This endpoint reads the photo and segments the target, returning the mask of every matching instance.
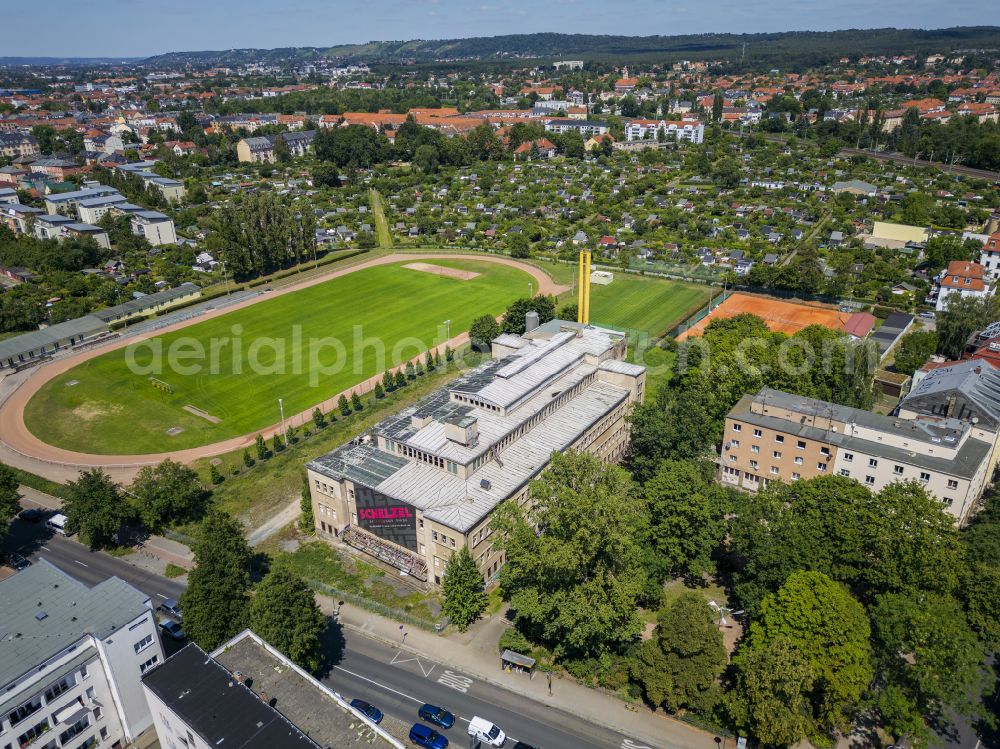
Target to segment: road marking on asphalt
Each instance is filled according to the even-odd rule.
[[[51,549],[49,549],[49,547],[43,545],[39,548],[46,550],[44,551],[51,551]]]
[[[627,738],[622,741],[621,749],[655,749],[649,746],[636,743],[630,739]]]
[[[72,560],[77,564],[86,567],[88,567],[88,565],[78,560]]]
[[[467,693],[468,689],[472,686],[473,682],[472,678],[459,674],[457,674],[449,670],[444,670],[437,680],[438,683],[447,686],[463,693]]]
[[[368,682],[383,689],[422,705],[425,701],[411,696],[399,691],[379,682],[339,666],[334,666],[335,669],[351,675]]]
[[[159,593],[154,594],[158,597],[165,599],[168,597],[160,593]]]
[[[418,666],[425,677],[428,678],[435,668],[437,664],[432,664],[428,670],[419,657],[400,658],[401,653],[398,650],[394,655],[390,665],[399,664],[412,661],[417,663]]]

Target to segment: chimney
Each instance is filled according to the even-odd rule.
[[[538,313],[532,310],[526,313],[525,318],[525,333],[529,333],[539,327],[539,320]]]

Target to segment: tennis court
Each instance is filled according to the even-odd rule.
[[[842,313],[832,306],[814,304],[804,305],[770,298],[739,293],[734,293],[707,316],[679,335],[677,339],[682,340],[690,336],[700,336],[713,320],[730,318],[747,312],[763,319],[770,330],[792,334],[810,325],[819,324],[834,330],[843,331],[847,313]]]

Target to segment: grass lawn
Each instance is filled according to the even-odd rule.
[[[385,214],[380,194],[375,189],[371,189],[370,194],[370,205],[375,226],[378,245],[383,248],[391,248],[393,244],[392,237]]]
[[[477,272],[481,275],[465,281],[391,265],[369,268],[158,337],[164,354],[185,342],[203,347],[204,358],[181,360],[182,365],[198,364],[203,371],[181,374],[176,366],[161,373],[136,374],[128,367],[125,348],[99,356],[50,381],[29,403],[24,413],[28,428],[38,437],[59,447],[103,454],[133,454],[187,448],[245,434],[279,421],[278,397],[283,399],[286,417],[300,412],[444,340],[442,321],[451,319],[451,335],[467,330],[475,318],[485,313],[497,315],[526,288],[530,276],[515,268],[457,258],[436,261],[432,264]],[[153,358],[150,345],[142,345],[134,357],[135,365],[148,366]],[[343,348],[311,346],[311,339],[337,339]],[[153,388],[150,374],[169,384],[172,393]],[[189,405],[218,420],[218,424],[184,409]],[[209,366],[213,357],[218,365],[214,373]],[[380,363],[378,348],[384,348],[385,356]],[[405,343],[395,357],[392,349]],[[218,348],[212,358],[210,342]],[[239,332],[239,348],[232,342]]]
[[[648,334],[652,338],[660,337],[708,301],[708,288],[703,286],[616,272],[611,284],[604,286],[596,284],[591,284],[591,322]]]

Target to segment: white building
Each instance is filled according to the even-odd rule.
[[[142,236],[154,246],[173,244],[177,244],[177,237],[173,220],[163,213],[156,211],[147,211],[143,210],[130,214],[132,233],[138,236]]]
[[[982,297],[990,294],[991,290],[985,279],[984,267],[979,263],[958,260],[950,262],[948,266],[942,273],[938,280],[939,288],[936,306],[937,311],[944,311],[947,307],[951,298],[955,296],[968,297]]]
[[[151,601],[147,596],[116,577],[89,588],[43,559],[0,583],[0,747],[30,749],[78,748],[95,746],[122,747],[152,725],[152,718],[140,682],[141,675],[164,660]]]
[[[704,123],[696,120],[686,120],[678,121],[635,119],[627,122],[625,126],[626,141],[657,140],[661,129],[667,138],[679,141],[685,140],[694,143],[702,143],[704,139]]]

